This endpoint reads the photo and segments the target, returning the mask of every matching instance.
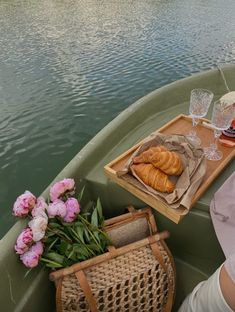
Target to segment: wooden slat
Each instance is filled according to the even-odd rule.
[[[104,167],[104,171],[109,178],[128,191],[155,209],[162,214],[176,223],[179,223],[182,218],[187,214],[188,210],[184,207],[179,207],[178,209],[174,209],[158,200],[154,197],[146,193],[127,181],[117,176],[117,172],[122,170],[126,162],[133,153],[145,140],[143,140],[112,161]],[[217,147],[223,152],[224,156],[220,161],[207,161],[207,169],[202,183],[193,197],[191,204],[190,209],[208,188],[211,184],[227,165],[235,156],[235,148],[231,148],[220,145]],[[181,114],[154,132],[159,132],[165,134],[179,134],[186,135],[192,128],[192,122],[191,117]],[[213,130],[207,127],[202,124],[203,121],[210,122],[206,119],[202,118],[199,124],[196,128],[197,134],[201,138],[203,147],[208,146],[212,143],[214,139]]]

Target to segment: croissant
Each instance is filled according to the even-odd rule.
[[[169,179],[167,175],[163,172],[160,170],[156,168],[151,164],[146,164],[142,163],[140,164],[134,164],[133,163],[132,168],[140,179],[146,184],[153,188],[153,189],[157,190],[161,192],[165,192],[170,193],[174,190],[175,186]]]
[[[140,155],[133,158],[133,162],[136,163],[149,163],[149,158],[153,155],[158,152],[167,151],[167,148],[161,145],[157,146],[151,147],[149,149],[141,153]]]
[[[149,162],[157,168],[161,170],[165,173],[169,175],[179,175],[181,174],[183,170],[183,166],[182,161],[180,157],[176,152],[170,151],[164,151],[156,153],[149,157]]]

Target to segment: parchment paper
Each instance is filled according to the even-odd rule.
[[[188,209],[190,208],[193,197],[200,185],[206,172],[206,162],[202,148],[192,145],[184,135],[166,135],[159,133],[152,133],[144,142],[131,156],[126,163],[123,169],[117,172],[118,176],[145,192],[149,194],[173,208],[177,208],[181,205]],[[182,173],[179,177],[173,176],[169,178],[175,183],[175,188],[173,192],[169,194],[160,192],[145,184],[135,173],[131,166],[133,163],[133,158],[139,155],[150,147],[159,145],[163,145],[169,150],[179,153],[184,165],[184,169]]]

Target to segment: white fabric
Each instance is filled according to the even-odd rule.
[[[235,253],[233,253],[225,262],[224,264],[225,268],[225,269],[230,277],[235,284]]]
[[[226,258],[235,253],[235,246],[233,238],[235,237],[235,191],[234,193],[235,187],[235,170],[217,191],[216,191],[212,200],[210,204],[210,211],[211,217],[216,234],[221,247],[224,253]]]
[[[229,307],[224,298],[221,291],[219,279],[220,272],[222,265],[209,279],[198,284],[194,289],[191,294],[188,295],[181,306],[178,312],[233,312],[233,310]]]

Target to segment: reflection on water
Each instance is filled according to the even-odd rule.
[[[0,1],[0,106],[1,110],[0,119],[0,205],[1,209],[0,236],[15,222],[11,216],[11,208],[16,196],[28,189],[38,195],[74,155],[105,125],[132,102],[156,88],[200,70],[214,67],[217,63],[233,62],[235,54],[235,21],[234,16],[235,4],[233,0],[222,2],[218,0],[177,0],[173,1],[161,0],[134,1],[130,0],[109,1],[105,0],[42,0],[12,1]]]

